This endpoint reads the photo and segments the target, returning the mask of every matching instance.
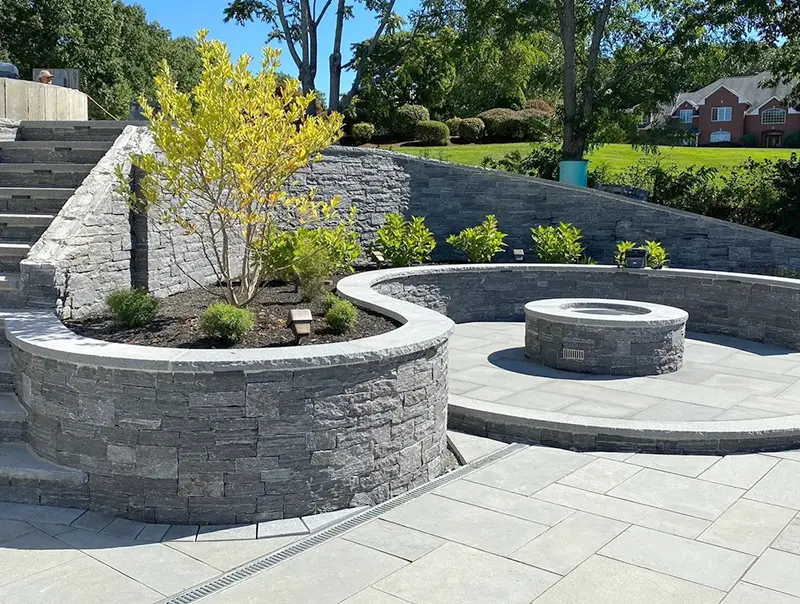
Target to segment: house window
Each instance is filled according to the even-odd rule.
[[[786,121],[786,111],[781,108],[770,108],[761,112],[761,124],[784,124]]]
[[[686,124],[692,123],[694,115],[694,109],[680,109],[680,122]]]
[[[719,122],[727,122],[731,121],[732,117],[732,107],[713,107],[712,110],[712,121]]]
[[[731,142],[731,136],[730,132],[722,130],[711,132],[710,139],[710,143]]]

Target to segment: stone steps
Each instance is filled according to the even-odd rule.
[[[110,148],[112,142],[103,140],[91,141],[16,141],[0,141],[0,162],[9,163],[61,163],[96,164]]]
[[[69,507],[88,507],[88,477],[83,471],[67,468],[43,459],[37,455],[25,443],[0,443],[0,499],[7,502],[18,503],[58,505]]]
[[[0,187],[52,187],[65,188],[69,187],[76,188],[80,186],[95,164],[62,163],[58,164],[40,163],[0,163]]]
[[[57,214],[69,198],[75,192],[73,187],[58,188],[50,187],[45,188],[27,187],[0,187],[0,212],[14,213],[35,214],[41,213],[53,215]]]
[[[30,243],[19,243],[0,240],[0,273],[19,273],[19,263],[26,257],[32,246]]]
[[[54,218],[53,214],[12,214],[0,213],[0,240],[6,242],[35,243],[47,228]]]
[[[0,392],[0,443],[21,442],[26,439],[27,418],[26,413],[15,394],[11,392]]]
[[[108,141],[112,142],[119,136],[127,125],[143,125],[143,122],[125,122],[93,120],[89,121],[62,121],[58,122],[46,121],[24,121],[20,124],[17,134],[17,140],[34,141]]]

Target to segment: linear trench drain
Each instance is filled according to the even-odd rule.
[[[453,471],[397,497],[372,507],[344,521],[261,558],[246,564],[206,583],[192,588],[180,594],[163,600],[158,604],[191,604],[263,572],[276,565],[343,534],[378,517],[383,514],[425,494],[525,448],[523,444],[512,444]]]

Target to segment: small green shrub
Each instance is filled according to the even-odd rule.
[[[536,109],[529,109],[515,110],[503,108],[495,108],[480,113],[477,117],[485,123],[486,133],[487,138],[497,142],[536,141],[543,139],[549,128],[548,121],[551,117]]]
[[[384,226],[377,230],[374,249],[382,253],[386,261],[393,267],[402,267],[420,264],[428,259],[436,244],[434,236],[424,223],[424,217],[412,217],[410,221],[406,221],[400,214],[387,214]]]
[[[245,334],[253,328],[255,321],[253,313],[248,309],[240,308],[224,302],[220,302],[211,305],[206,309],[200,319],[199,328],[210,337],[232,343],[239,341]]]
[[[800,148],[800,131],[788,133],[783,139],[782,144],[783,148]]]
[[[432,146],[445,146],[449,144],[450,138],[450,130],[444,122],[427,120],[417,123],[415,131],[415,136],[422,144]]]
[[[368,122],[361,122],[353,125],[350,130],[350,135],[356,145],[361,145],[367,143],[373,138],[376,132],[375,126]]]
[[[349,301],[340,298],[336,298],[331,303],[325,314],[325,319],[332,331],[339,334],[348,332],[354,327],[357,319],[357,311],[355,306]]]
[[[744,134],[739,140],[740,145],[744,147],[759,147],[759,139],[756,135],[752,134]]]
[[[463,118],[453,117],[446,120],[445,119],[445,123],[448,127],[452,135],[458,135],[459,131],[460,124],[463,122]]]
[[[582,237],[581,230],[569,223],[560,222],[557,226],[547,225],[540,225],[531,229],[532,235],[540,261],[545,263],[576,264],[580,263],[584,257],[584,247],[581,242]]]
[[[483,139],[485,132],[485,123],[479,118],[468,118],[461,121],[458,130],[458,135],[463,142],[476,143]]]
[[[322,302],[322,308],[324,313],[327,313],[330,308],[341,298],[332,293],[328,293],[325,297]]]
[[[469,262],[480,263],[489,263],[495,255],[506,247],[504,241],[508,234],[498,231],[496,217],[492,215],[488,215],[482,224],[464,229],[457,235],[452,235],[447,238],[447,242],[457,249],[465,253]]]
[[[647,251],[647,267],[655,269],[666,268],[668,265],[668,255],[665,249],[660,242],[654,241],[645,241],[644,246]]]
[[[638,245],[634,242],[625,240],[627,241],[618,242],[615,255],[615,261],[618,267],[625,267],[627,253],[634,248]]]
[[[414,135],[416,126],[419,122],[430,120],[429,110],[422,105],[403,105],[397,111],[394,120],[393,134],[406,140],[408,140]]]
[[[116,323],[122,327],[131,328],[144,326],[152,322],[156,315],[160,301],[145,290],[124,288],[115,290],[107,296],[106,303]]]

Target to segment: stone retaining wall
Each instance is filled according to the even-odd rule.
[[[403,270],[375,285],[379,292],[441,312],[458,323],[473,321],[524,321],[524,304],[531,301],[549,298],[615,298],[662,304],[688,311],[687,331],[726,335],[800,350],[800,280],[742,274],[671,269],[659,270],[625,270],[609,266],[518,264],[513,265],[462,265],[421,267]]]
[[[17,396],[27,413],[29,443],[41,457],[88,474],[88,489],[67,487],[62,494],[31,492],[31,500],[81,507],[138,520],[163,523],[246,523],[298,516],[384,501],[440,475],[446,446],[447,400],[447,342],[453,323],[444,316],[374,293],[366,283],[349,288],[349,295],[367,308],[377,308],[406,324],[381,336],[337,344],[245,350],[184,350],[115,344],[83,338],[66,329],[54,315],[37,311],[6,320],[6,332],[11,347]]]
[[[536,225],[570,221],[582,229],[588,254],[601,263],[612,263],[617,241],[659,239],[667,247],[673,267],[750,272],[768,272],[780,265],[800,270],[800,240],[616,195],[503,172],[414,157],[383,150],[339,147],[326,150],[323,161],[311,166],[300,175],[301,185],[315,187],[322,198],[341,195],[346,208],[351,201],[358,206],[358,222],[364,244],[371,241],[386,212],[399,212],[406,215],[424,216],[438,243],[433,259],[452,260],[461,259],[445,239],[449,235],[481,222],[487,214],[495,214],[501,230],[508,233],[508,250],[497,257],[498,261],[512,261],[511,249],[523,247],[529,260],[536,259],[529,228]]]

